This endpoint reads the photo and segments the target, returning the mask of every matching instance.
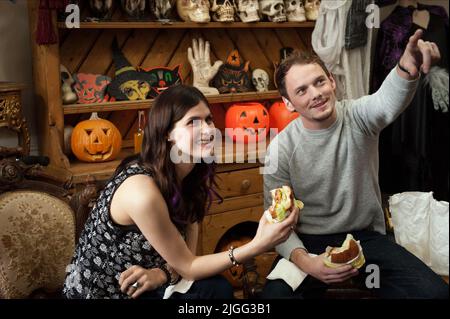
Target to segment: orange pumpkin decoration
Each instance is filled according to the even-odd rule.
[[[79,160],[87,162],[103,162],[115,159],[121,150],[122,141],[122,137],[118,129],[109,121],[99,118],[96,112],[93,112],[90,119],[78,123],[73,130],[71,140],[71,147],[74,154]]]
[[[300,115],[296,112],[292,112],[287,109],[285,103],[282,101],[275,101],[271,106],[269,110],[270,118],[270,129],[277,129],[279,134],[288,124]]]
[[[255,142],[265,139],[269,129],[269,114],[266,108],[261,103],[255,102],[249,102],[245,103],[235,103],[227,110],[225,120],[226,132],[228,136],[237,142],[244,142],[242,143]]]
[[[242,264],[235,266],[226,269],[222,274],[230,283],[234,288],[242,288],[243,284],[243,276],[244,268]],[[227,251],[232,246],[236,248],[249,242],[253,239],[249,236],[245,236],[239,237],[233,236],[233,238],[222,238],[217,247],[216,252],[220,252]]]

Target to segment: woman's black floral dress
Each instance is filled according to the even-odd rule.
[[[118,282],[121,272],[133,265],[139,265],[145,268],[159,267],[165,263],[161,256],[156,252],[136,226],[120,226],[110,219],[110,205],[115,191],[128,177],[138,174],[150,175],[152,174],[135,164],[125,169],[109,182],[101,193],[90,215],[82,232],[71,263],[67,266],[63,293],[66,298],[129,298],[126,294],[122,293]]]

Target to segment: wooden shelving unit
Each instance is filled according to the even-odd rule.
[[[311,36],[315,22],[293,23],[289,22],[279,23],[264,22],[250,23],[235,22],[231,23],[212,22],[204,24],[177,22],[164,23],[151,21],[145,22],[127,22],[118,8],[113,14],[112,20],[107,22],[82,22],[79,29],[69,29],[63,22],[57,22],[56,12],[52,12],[53,28],[58,37],[58,43],[40,46],[35,42],[39,15],[39,1],[28,0],[35,93],[40,126],[38,138],[42,154],[50,157],[50,165],[62,171],[71,172],[74,184],[84,183],[89,175],[98,180],[108,180],[122,159],[133,154],[133,136],[137,129],[137,111],[151,108],[153,100],[63,105],[61,95],[60,63],[73,73],[91,73],[114,77],[115,69],[110,46],[115,38],[121,50],[131,65],[146,68],[166,66],[172,68],[178,65],[185,84],[192,84],[191,68],[187,58],[187,50],[192,44],[192,39],[201,37],[210,43],[212,64],[217,60],[225,61],[232,49],[238,49],[243,61],[250,61],[250,70],[260,68],[268,71],[270,83],[269,92],[262,93],[254,92],[208,96],[207,100],[225,114],[225,103],[248,101],[263,101],[269,104],[280,97],[273,83],[274,63],[279,61],[281,47],[290,47],[303,51],[311,51]],[[224,203],[214,201],[200,228],[198,251],[201,255],[212,253],[220,239],[235,226],[244,222],[258,222],[263,211],[263,177],[259,171],[267,144],[261,143],[259,149],[237,144],[232,147],[215,149],[221,162],[217,167],[217,179]],[[75,126],[79,122],[87,118],[91,112],[100,112],[102,117],[114,123],[123,137],[122,149],[119,157],[112,161],[103,163],[83,163],[64,152],[64,130],[67,125]],[[80,0],[80,6],[88,10],[87,0]],[[81,15],[82,20],[90,13],[82,8]]]
[[[200,29],[205,28],[214,29],[233,28],[231,29],[250,28],[313,28],[315,23],[311,21],[301,22],[283,22],[279,23],[267,22],[260,22],[248,23],[238,22],[224,23],[220,22],[198,23],[175,21],[168,22],[146,21],[139,22],[117,21],[108,21],[104,22],[80,22],[80,29],[159,29],[163,28],[168,29]],[[64,29],[68,28],[64,22],[58,22],[58,28]]]
[[[248,166],[262,165],[265,153],[269,140],[262,143],[248,144],[234,144],[230,141],[226,142],[224,137],[222,141],[222,145],[215,150],[217,157],[217,162],[220,164],[251,164]],[[112,161],[101,163],[88,163],[77,160],[72,160],[70,169],[73,175],[73,182],[76,184],[85,182],[87,177],[91,176],[98,180],[105,180],[109,178],[123,159],[134,154],[134,149],[131,147],[124,147],[116,159]]]
[[[192,84],[192,75],[186,52],[194,37],[202,37],[211,43],[211,61],[220,60],[225,61],[231,49],[237,48],[243,60],[251,60],[250,68],[262,68],[268,71],[271,83],[273,83],[273,63],[279,59],[279,49],[285,45],[301,50],[308,50],[314,22],[295,23],[291,22],[276,23],[268,22],[246,23],[239,22],[227,23],[212,22],[203,24],[182,22],[172,22],[164,23],[152,21],[134,22],[124,21],[119,9],[115,12],[111,21],[95,22],[81,22],[79,29],[70,29],[62,22],[56,22],[56,13],[53,11],[54,30],[58,35],[59,39],[58,43],[45,46],[35,45],[36,30],[39,14],[39,7],[37,1],[29,0],[30,24],[32,28],[32,45],[34,61],[35,89],[39,106],[41,127],[39,140],[42,152],[49,157],[52,165],[68,169],[73,173],[76,180],[80,181],[89,173],[104,177],[111,173],[120,160],[131,151],[133,131],[136,127],[137,111],[151,108],[154,100],[109,102],[88,104],[75,104],[63,105],[60,90],[59,65],[63,64],[72,72],[102,74],[114,77],[114,67],[111,52],[112,39],[117,37],[120,48],[131,64],[145,68],[157,66],[181,66],[180,71],[186,84]],[[74,126],[92,112],[101,112],[101,116],[113,122],[119,129],[124,139],[122,144],[124,149],[119,158],[111,162],[95,164],[80,163],[63,153],[64,128],[67,124]],[[211,104],[216,104],[251,101],[269,101],[279,99],[279,93],[272,84],[269,91],[263,93],[253,92],[215,95],[206,97]]]
[[[138,101],[125,101],[111,102],[87,104],[71,104],[63,105],[63,110],[64,114],[76,114],[96,112],[124,111],[131,110],[139,110],[152,108],[153,100]],[[207,96],[209,103],[226,103],[261,100],[268,100],[280,98],[278,91],[273,90],[271,91],[261,93],[257,92],[235,93],[229,94],[224,94],[212,96]]]

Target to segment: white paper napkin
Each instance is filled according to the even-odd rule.
[[[269,274],[266,278],[271,280],[280,279],[284,280],[291,288],[295,291],[304,280],[308,274],[299,269],[295,264],[291,262],[284,258],[281,258],[275,267]],[[308,254],[311,256],[316,256],[318,255],[312,254]]]
[[[191,287],[194,282],[194,281],[184,279],[183,277],[178,283],[174,285],[170,285],[166,288],[163,299],[168,299],[174,292],[178,292],[183,294],[187,292]]]

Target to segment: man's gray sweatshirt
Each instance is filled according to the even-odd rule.
[[[329,128],[321,130],[309,130],[304,127],[300,117],[292,122],[273,139],[266,153],[264,183],[265,210],[271,205],[270,190],[285,185],[292,186],[296,198],[304,201],[304,207],[301,211],[296,231],[305,234],[326,234],[343,233],[358,230],[372,230],[385,234],[385,228],[378,177],[379,161],[378,150],[379,134],[381,130],[396,119],[412,100],[418,81],[408,81],[400,77],[394,68],[376,93],[354,100],[336,101],[337,119]],[[302,242],[294,232],[287,241],[276,247],[277,252],[288,260],[292,250],[299,247],[305,248]]]

